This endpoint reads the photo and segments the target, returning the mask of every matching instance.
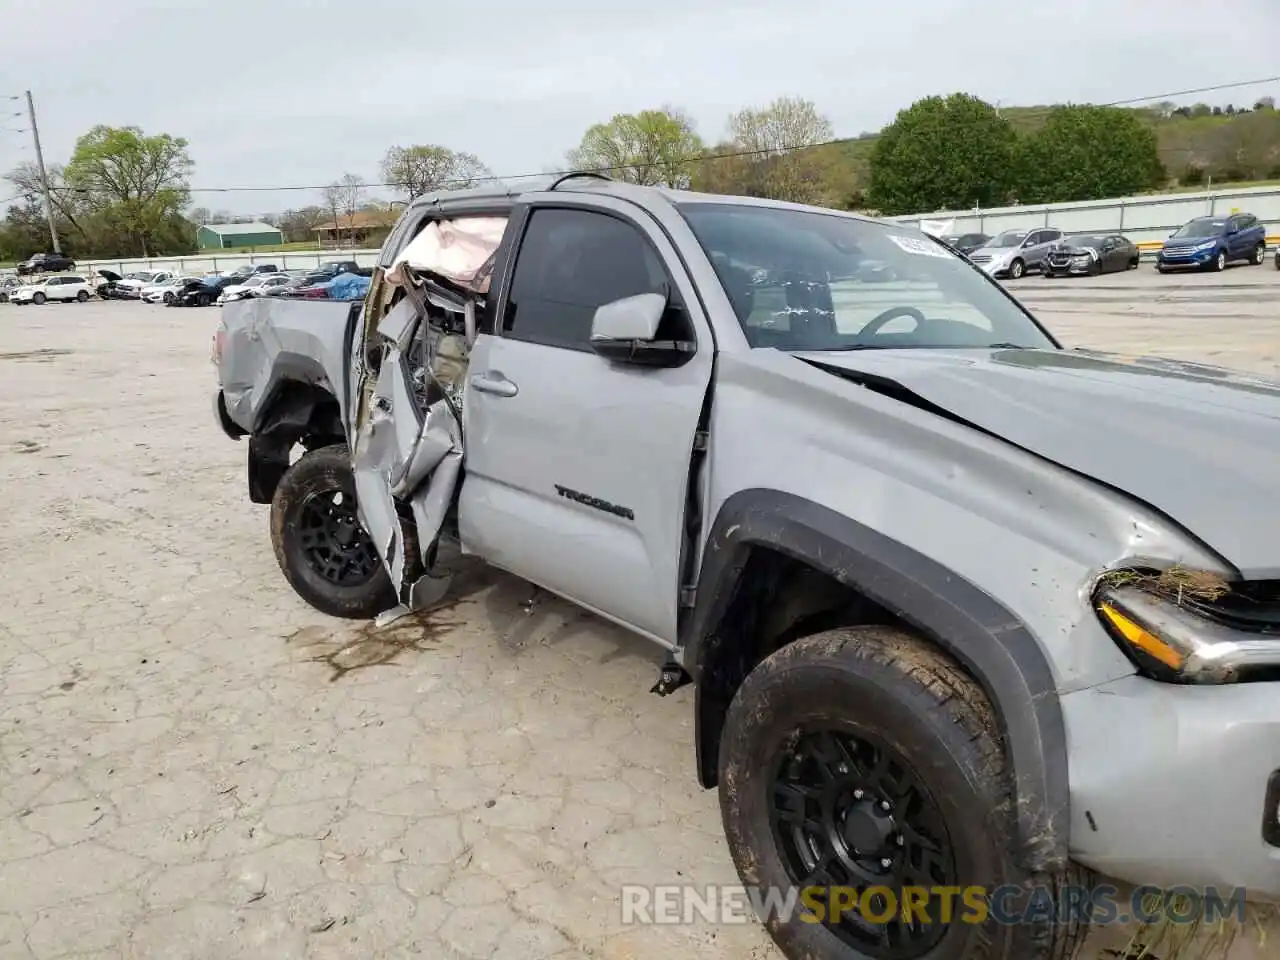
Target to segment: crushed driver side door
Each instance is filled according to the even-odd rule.
[[[463,446],[460,404],[461,378],[465,374],[467,346],[474,337],[475,298],[445,286],[406,261],[420,240],[441,259],[437,266],[442,272],[458,265],[445,259],[440,242],[432,247],[428,231],[441,232],[442,223],[432,223],[399,252],[392,243],[374,275],[361,320],[351,332],[348,386],[350,393],[348,429],[359,519],[373,542],[397,592],[399,606],[385,615],[428,607],[442,597],[450,582],[447,576],[433,576],[427,561],[450,509],[461,470]]]

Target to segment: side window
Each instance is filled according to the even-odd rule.
[[[604,213],[569,209],[544,208],[533,210],[519,250],[503,320],[502,335],[514,339],[567,349],[590,351],[589,336],[595,310],[605,303],[643,293],[661,293],[671,301],[658,338],[693,337],[687,332],[689,323],[659,256],[639,230],[627,222]]]

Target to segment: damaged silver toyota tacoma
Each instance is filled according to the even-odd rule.
[[[391,232],[363,304],[255,300],[228,304],[215,338],[216,416],[228,436],[246,439],[249,499],[271,506],[271,537],[282,572],[307,603],[336,616],[389,618],[438,603],[450,585],[441,546],[480,558],[647,637],[667,653],[656,692],[695,683],[697,777],[719,791],[727,843],[744,883],[765,888],[998,887],[1061,891],[1097,873],[1140,885],[1241,887],[1264,903],[1280,895],[1280,385],[1210,367],[1066,349],[1002,287],[939,242],[904,226],[780,202],[644,188],[579,173],[514,190],[498,185],[418,199]],[[816,924],[780,914],[762,918],[788,958],[1057,958],[1072,955],[1091,917],[1078,914],[1019,923],[949,923],[910,912],[873,924],[854,910]]]

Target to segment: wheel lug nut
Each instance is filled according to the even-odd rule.
[[[853,792],[853,796],[855,800],[861,800],[864,795],[864,791],[861,789],[855,789]]]
[[[888,811],[891,809],[891,804],[887,801],[882,801],[880,805],[883,811]]]
[[[901,847],[905,845],[905,841],[904,836],[898,835],[896,842],[897,846]]]
[[[887,868],[892,865],[892,859],[887,857],[881,859],[880,864],[882,867]]]
[[[839,764],[837,768],[837,772],[841,775],[846,775],[849,771],[847,765],[843,764]]]

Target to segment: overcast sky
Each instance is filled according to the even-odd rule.
[[[861,0],[656,0],[624,2],[493,0],[475,5],[403,0],[219,0],[215,3],[61,0],[57,4],[9,3],[0,35],[0,97],[34,92],[47,163],[66,162],[77,137],[97,122],[186,136],[195,162],[195,204],[238,212],[266,212],[318,202],[316,190],[216,193],[199,188],[325,184],[350,171],[376,182],[381,155],[391,144],[436,143],[476,153],[500,176],[557,167],[588,125],[612,115],[672,103],[689,111],[706,140],[720,137],[729,112],[786,94],[814,100],[842,137],[877,129],[917,97],[961,90],[1007,104],[1116,100],[1280,74],[1280,1],[1239,0],[1211,6],[1129,0],[1077,0],[1064,4],[947,0],[907,3]],[[0,170],[33,158],[25,117],[0,116]],[[1211,102],[1253,103],[1260,95],[1280,96],[1280,83],[1204,96]],[[0,100],[0,114],[26,108],[22,101]]]

